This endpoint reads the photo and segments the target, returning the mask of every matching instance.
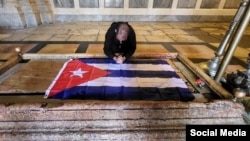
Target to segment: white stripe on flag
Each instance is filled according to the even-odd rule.
[[[166,64],[102,64],[96,63],[98,64],[92,63],[87,64],[95,67],[96,67],[100,69],[107,70],[139,70],[146,71],[144,70],[151,71],[175,71],[170,65]]]
[[[103,86],[107,86],[122,87],[120,86],[129,87],[154,87],[161,88],[174,87],[187,88],[186,84],[185,83],[182,79],[174,78],[141,78],[137,77],[133,78],[123,77],[102,77],[97,79],[83,83],[77,86],[98,86],[96,87]]]

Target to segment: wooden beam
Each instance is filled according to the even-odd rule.
[[[0,53],[0,60],[8,61],[7,60],[14,54],[12,53]]]
[[[204,81],[205,81],[205,82],[211,89],[213,91],[221,98],[226,99],[232,99],[233,97],[233,95],[224,89],[220,84],[215,81],[202,70],[187,58],[184,55],[180,54],[179,53],[178,58],[183,64],[184,64]]]
[[[38,60],[43,59],[41,60],[50,59],[63,59],[80,58],[106,58],[108,57],[104,54],[92,54],[82,53],[64,54],[45,54],[29,53],[25,53],[21,55],[23,60],[29,60],[33,59]],[[178,53],[136,53],[130,58],[139,59],[160,59],[158,58],[165,59],[175,59],[177,57]]]
[[[14,55],[10,56],[8,60],[0,65],[0,75],[15,65],[21,61],[23,59],[17,54],[12,54]]]

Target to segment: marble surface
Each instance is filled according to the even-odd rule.
[[[187,56],[191,58],[206,59],[212,58],[215,52],[223,38],[227,30],[230,23],[226,22],[129,22],[135,30],[136,34],[137,41],[140,45],[138,49],[143,48],[144,51],[146,46],[141,46],[141,43],[154,43],[154,44],[163,43],[169,44],[168,46],[178,51],[183,53]],[[68,42],[66,41],[75,42],[103,42],[105,38],[105,33],[112,22],[57,22],[57,23],[39,26],[38,28],[30,28],[15,30],[0,30],[0,41],[10,41],[41,42],[45,41],[62,42]],[[249,40],[250,36],[250,28],[247,28],[241,41],[235,51],[234,55],[239,61],[244,62],[246,61],[248,54],[250,50],[249,46],[250,46]],[[76,51],[80,44],[73,45],[73,47],[69,47],[66,45],[60,44],[56,45],[49,45],[45,48],[55,49],[55,51],[59,51],[72,52]],[[0,46],[7,46],[9,45],[3,44]],[[149,44],[148,48],[152,46]],[[239,68],[238,65],[234,67]],[[28,46],[24,44],[22,46]],[[94,48],[88,48],[93,50]],[[63,48],[67,48],[64,51]],[[241,67],[247,67],[242,65]]]
[[[53,0],[54,6],[58,8],[73,8],[74,6],[74,1],[72,0]]]
[[[0,3],[0,7],[3,7],[4,5],[3,0],[1,0]]]
[[[172,6],[173,0],[154,0],[153,3],[153,8],[171,8]]]
[[[81,8],[99,8],[99,0],[79,0],[80,9]]]
[[[40,1],[33,1],[23,0],[19,2],[15,1],[9,1],[5,0],[0,9],[0,28],[10,28],[14,29],[32,27],[36,27],[42,24],[50,24],[54,22],[86,21],[231,21],[235,13],[239,6],[240,2],[239,0],[226,0],[222,2],[221,0],[175,0],[177,1],[169,0],[96,0],[62,0]],[[209,9],[214,9],[210,13]]]
[[[218,8],[219,5],[221,0],[211,0],[213,1],[209,0],[202,0],[202,2],[200,8],[207,8],[214,9]]]
[[[224,7],[225,8],[233,9],[234,8],[238,9],[238,7],[239,7],[241,2],[243,1],[241,0],[226,0]]]
[[[129,0],[129,8],[147,8],[148,6],[148,0]]]
[[[209,59],[214,57],[214,51],[208,47],[204,45],[173,45],[174,48],[180,53],[188,57],[189,58],[198,58]]]
[[[105,0],[104,3],[104,7],[107,8],[123,8],[124,6],[124,0]]]
[[[75,53],[76,49],[78,48],[79,44],[49,44],[45,46],[40,50],[39,50],[38,54],[49,53],[62,53],[60,54],[69,53]]]
[[[195,8],[195,7],[197,0],[181,0],[183,1],[178,1],[177,8]]]

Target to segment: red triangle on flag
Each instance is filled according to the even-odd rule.
[[[85,63],[79,60],[75,59],[76,60],[72,60],[66,63],[62,69],[61,69],[53,83],[54,85],[51,87],[49,96],[52,96],[58,92],[59,92],[67,88],[71,88],[80,84],[83,83],[105,76],[109,74],[109,72],[92,66]]]

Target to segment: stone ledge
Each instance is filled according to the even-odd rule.
[[[21,138],[27,140],[71,140],[74,138],[83,140],[88,139],[98,140],[102,139],[111,140],[109,139],[128,140],[152,140],[175,139],[185,140],[185,125],[190,124],[246,124],[243,118],[244,108],[242,104],[233,102],[228,100],[216,100],[207,103],[193,102],[163,101],[80,101],[61,101],[61,103],[14,103],[10,105],[0,104],[0,139],[16,140]]]

